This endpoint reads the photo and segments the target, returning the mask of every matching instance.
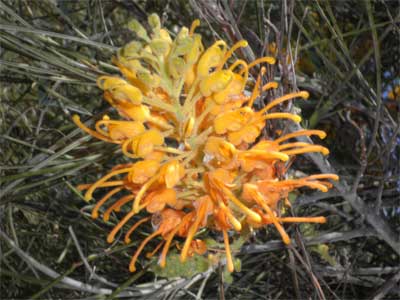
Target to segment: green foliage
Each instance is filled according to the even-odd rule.
[[[180,262],[180,254],[175,252],[173,253],[169,253],[166,267],[161,268],[155,261],[151,267],[151,270],[157,275],[163,277],[171,279],[176,277],[180,277],[189,278],[196,274],[207,271],[210,267],[210,263],[206,257],[195,255],[189,259],[184,263]]]
[[[331,266],[335,266],[338,264],[336,260],[329,252],[329,246],[325,244],[318,244],[320,245],[310,247],[311,251],[318,253],[322,259],[329,263]]]

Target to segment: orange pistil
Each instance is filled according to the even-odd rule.
[[[107,222],[109,219],[110,215],[113,211],[118,212],[123,205],[133,200],[135,196],[133,195],[128,195],[123,197],[117,201],[111,206],[106,210],[103,216],[103,220]]]
[[[114,241],[115,237],[115,236],[118,232],[135,214],[133,211],[130,211],[113,229],[109,234],[107,237],[107,241],[108,243],[112,243]]]
[[[247,104],[247,106],[252,107],[254,103],[254,101],[260,93],[259,90],[260,85],[262,76],[265,74],[266,70],[266,68],[264,67],[262,67],[258,76],[255,83],[251,96]]]
[[[227,264],[227,268],[229,272],[233,272],[234,270],[234,266],[232,258],[231,249],[230,251],[229,237],[227,231],[223,229],[223,231],[222,229],[224,241],[226,256]]]
[[[125,243],[128,244],[131,242],[130,237],[133,232],[142,224],[150,220],[150,217],[145,217],[147,218],[144,218],[135,223],[127,232],[125,235],[124,240]]]
[[[299,131],[287,134],[275,140],[274,142],[279,144],[280,143],[289,139],[301,136],[309,136],[316,135],[323,139],[326,137],[326,133],[324,131],[318,130],[303,130]]]
[[[305,91],[300,91],[302,92],[295,93],[291,93],[278,98],[274,100],[267,105],[261,110],[257,113],[262,114],[266,112],[272,108],[283,102],[290,100],[297,97],[300,97],[304,99],[308,99],[309,97],[309,93]]]
[[[115,170],[109,173],[93,184],[90,187],[86,192],[85,195],[85,200],[89,201],[92,197],[93,192],[99,187],[101,187],[108,179],[112,177],[120,174],[127,173],[132,169],[130,168],[125,168],[121,169]]]
[[[167,237],[160,257],[159,263],[161,267],[165,267],[166,265],[166,257],[172,241],[174,237],[180,228],[179,226],[172,231],[171,231]]]
[[[245,184],[245,188],[247,192],[251,195],[252,199],[265,210],[271,221],[275,226],[280,234],[285,244],[289,244],[290,243],[290,239],[286,232],[282,226],[279,222],[271,208],[269,207],[264,198],[258,191],[257,186],[249,184]]]
[[[197,213],[195,219],[188,232],[187,235],[181,254],[180,258],[182,262],[185,262],[190,247],[195,234],[196,234],[201,223],[206,215],[207,209],[208,205],[209,207],[208,201],[210,201],[210,197],[203,197],[203,198],[199,200],[201,201],[197,210]]]
[[[80,117],[77,115],[73,115],[72,119],[77,126],[90,135],[104,141],[112,143],[119,144],[121,143],[121,141],[113,140],[109,137],[107,136],[90,129],[91,128],[86,127],[80,120]]]
[[[122,190],[123,189],[122,187],[118,187],[113,189],[109,192],[100,200],[99,201],[95,206],[92,211],[92,218],[94,219],[98,218],[98,211],[103,204],[110,198],[115,194]]]
[[[146,258],[149,259],[151,258],[158,252],[165,242],[163,239],[153,250],[153,251],[146,253]]]
[[[109,187],[120,186],[124,185],[124,181],[123,180],[120,180],[116,181],[109,181],[104,183],[97,186],[99,188]],[[77,187],[78,191],[79,189],[80,191],[89,189],[93,184],[82,184]]]
[[[161,234],[161,230],[158,230],[154,232],[145,239],[142,242],[139,247],[136,251],[130,262],[129,267],[130,272],[135,272],[136,270],[136,266],[135,268],[136,261],[141,252],[147,243],[155,237]]]

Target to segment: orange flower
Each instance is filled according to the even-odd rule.
[[[111,120],[107,115],[95,123],[95,130],[86,127],[77,116],[73,116],[74,122],[84,131],[101,140],[120,145],[124,158],[128,163],[119,165],[92,184],[80,186],[81,190],[86,189],[85,200],[89,201],[98,189],[111,188],[97,203],[92,212],[92,218],[98,218],[100,210],[108,201],[112,202],[103,213],[103,219],[108,220],[111,212],[120,212],[124,215],[108,235],[107,242],[113,242],[117,233],[140,212],[144,215],[125,233],[125,242],[129,243],[131,234],[140,225],[151,220],[154,231],[142,241],[132,258],[129,269],[134,272],[137,259],[148,242],[159,235],[161,239],[149,256],[153,256],[161,248],[159,263],[164,268],[169,249],[175,237],[185,238],[181,250],[181,262],[196,253],[202,256],[207,250],[205,243],[200,239],[210,231],[218,231],[223,237],[228,271],[234,270],[230,239],[235,239],[244,225],[256,228],[273,224],[280,234],[285,244],[291,241],[282,224],[288,222],[325,222],[325,217],[280,217],[277,204],[288,197],[288,193],[296,188],[307,187],[325,192],[333,185],[327,180],[338,180],[335,174],[313,175],[298,179],[283,179],[287,169],[279,167],[295,155],[312,152],[318,152],[327,155],[330,151],[322,146],[290,140],[299,137],[316,135],[323,139],[327,134],[318,130],[303,130],[282,135],[276,139],[266,136],[265,123],[277,119],[300,122],[301,117],[289,112],[278,112],[279,105],[297,98],[306,100],[310,95],[305,91],[293,92],[274,99],[258,111],[253,106],[265,91],[279,87],[277,82],[260,83],[267,70],[262,64],[275,64],[275,58],[263,57],[249,63],[239,59],[229,64],[235,50],[247,46],[247,41],[240,41],[229,49],[226,43],[220,39],[207,49],[203,46],[200,35],[193,32],[200,22],[194,21],[190,29],[183,27],[173,39],[155,14],[149,17],[149,33],[135,20],[129,25],[140,39],[129,43],[120,49],[113,61],[126,79],[115,76],[100,76],[96,84],[104,91],[104,97],[120,115],[121,120]],[[260,71],[252,90],[246,90],[249,85],[248,70],[259,65]]]

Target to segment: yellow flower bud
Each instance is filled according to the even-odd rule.
[[[144,157],[152,152],[153,152],[154,146],[159,146],[163,144],[164,138],[158,130],[152,129],[141,134],[136,136],[129,141],[123,144],[123,148],[122,149],[124,153],[131,157],[133,156],[127,150],[128,146],[133,154],[139,157]]]
[[[145,131],[145,129],[144,125],[140,122],[120,121],[121,122],[115,124],[111,123],[108,126],[109,135],[112,140],[123,140],[131,138]]]
[[[226,70],[222,70],[213,73],[203,80],[201,81],[200,86],[200,90],[203,96],[209,96],[213,93],[220,92],[226,88],[230,83],[233,79],[233,73],[230,71]]]
[[[130,102],[135,105],[139,105],[140,104],[142,99],[142,95],[141,91],[137,88],[129,84],[125,84],[125,85],[116,86],[110,90],[112,97],[116,100],[125,100]]]
[[[200,78],[203,78],[209,75],[210,71],[210,68],[214,68],[218,66],[220,66],[219,65],[223,59],[226,52],[226,44],[224,41],[220,40],[221,41],[218,41],[212,46],[205,51],[199,60],[197,68],[197,73]]]

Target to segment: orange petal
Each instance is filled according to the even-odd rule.
[[[124,84],[126,85],[121,85],[114,87],[110,90],[112,97],[116,100],[125,100],[135,105],[140,105],[143,96],[140,90],[132,85],[128,84]]]
[[[242,93],[244,85],[246,81],[243,77],[239,75],[234,73],[232,79],[229,83],[223,90],[216,92],[212,96],[212,98],[215,102],[216,103],[220,105],[225,103],[231,100],[234,96],[239,95]]]
[[[105,90],[111,89],[118,86],[125,85],[127,84],[127,82],[121,78],[117,77],[109,76],[100,76],[97,80],[97,84],[100,89]]]
[[[164,182],[167,188],[172,188],[184,177],[185,171],[185,170],[182,164],[180,164],[178,160],[173,160],[162,166],[162,167],[160,171],[160,181]]]
[[[215,118],[214,123],[214,129],[217,134],[223,134],[229,131],[237,131],[241,129],[249,122],[250,118],[254,115],[254,111],[248,106],[242,108],[227,112],[222,114]]]
[[[226,51],[226,44],[223,40],[219,40],[206,50],[200,58],[197,64],[197,73],[200,78],[204,78],[209,75],[210,68],[213,68],[218,66],[221,62],[222,61]]]
[[[222,138],[216,137],[209,137],[206,143],[204,150],[205,153],[214,157],[219,161],[224,162],[230,162],[233,158],[235,154],[237,151],[235,147],[230,143],[226,141]]]
[[[196,253],[199,255],[203,255],[207,250],[207,246],[205,242],[199,239],[197,239],[191,242],[191,247],[194,251]]]
[[[141,184],[145,183],[148,179],[155,175],[158,170],[160,165],[158,161],[154,160],[144,160],[135,163],[132,168],[128,175],[128,179],[129,181],[137,184]]]
[[[124,123],[114,124],[109,124],[108,128],[111,139],[116,140],[122,140],[131,138],[135,136],[144,132],[145,128],[143,124],[139,122],[130,122],[124,121],[126,122],[120,121]]]
[[[220,70],[222,71],[217,71],[211,74],[201,81],[200,85],[199,86],[201,93],[203,96],[207,97],[214,93],[220,92],[226,89],[230,83],[233,79],[233,72],[232,72],[228,70]]]
[[[164,208],[166,204],[174,205],[176,202],[176,194],[175,190],[171,189],[161,189],[163,190],[158,190],[150,193],[143,202],[148,203],[146,206],[146,210],[150,213],[154,213],[158,211],[160,211]]]
[[[161,230],[161,234],[164,236],[174,229],[175,228],[181,223],[184,213],[185,212],[179,211],[175,211],[177,210],[167,208],[162,211],[161,214],[162,221],[161,222],[159,228]]]
[[[228,136],[228,140],[234,145],[237,146],[243,143],[251,143],[255,142],[257,138],[260,134],[261,130],[258,126],[254,125],[248,125],[239,130],[240,131],[229,132]]]

